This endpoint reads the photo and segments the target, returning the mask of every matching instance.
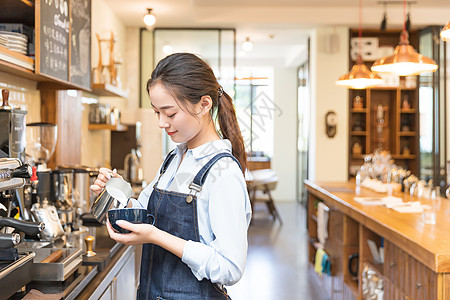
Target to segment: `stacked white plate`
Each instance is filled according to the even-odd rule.
[[[4,46],[9,49],[13,51],[15,51],[25,55],[27,54],[27,49],[28,37],[25,35],[20,33],[5,31],[0,31],[0,45]],[[2,42],[2,41],[6,40],[6,43]]]
[[[0,46],[7,47],[7,42],[8,42],[7,38],[5,38],[2,36],[0,36]]]

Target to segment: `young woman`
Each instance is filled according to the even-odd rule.
[[[165,130],[177,146],[165,159],[156,177],[133,203],[133,207],[146,207],[155,217],[155,224],[132,224],[125,221],[117,221],[118,225],[133,232],[129,234],[116,233],[108,222],[107,226],[111,238],[121,243],[129,245],[143,244],[143,248],[138,299],[230,299],[223,285],[232,285],[240,279],[245,269],[247,250],[247,231],[251,216],[251,209],[244,176],[246,165],[246,155],[232,100],[219,84],[208,64],[193,54],[177,53],[168,56],[159,62],[147,84],[147,90],[154,110],[159,120],[159,127]],[[113,172],[103,167],[91,190],[99,193]],[[220,127],[218,132],[215,127],[214,114]]]

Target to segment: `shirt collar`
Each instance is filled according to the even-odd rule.
[[[227,152],[232,153],[231,142],[227,139],[221,139],[223,140],[218,140],[210,142],[189,150],[187,151],[191,151],[192,155],[194,159],[199,159],[216,154],[223,152]],[[177,145],[177,150],[179,154],[183,153],[187,150],[187,146],[186,142],[181,144]]]

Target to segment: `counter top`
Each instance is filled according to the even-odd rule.
[[[91,227],[89,231],[95,238],[95,245],[93,250],[98,254],[91,260],[83,255],[83,262],[76,272],[63,282],[55,281],[56,282],[32,281],[26,287],[26,291],[17,293],[10,299],[20,299],[26,295],[43,295],[52,299],[84,299],[84,296],[89,295],[103,280],[109,272],[131,247],[120,244],[110,239],[105,226]],[[83,254],[85,252],[83,244]]]
[[[413,256],[436,273],[445,273],[450,272],[450,201],[445,198],[441,198],[441,204],[440,209],[437,213],[435,225],[427,225],[422,222],[422,213],[400,213],[382,206],[363,205],[353,200],[354,196],[369,197],[383,197],[384,194],[377,193],[365,188],[361,188],[358,194],[355,191],[356,187],[355,183],[347,182],[317,182],[305,180],[305,185],[308,191],[315,196],[327,202],[358,222],[388,240],[393,241],[406,252]],[[393,196],[403,198],[404,201],[421,201],[417,198],[404,193],[394,193]]]

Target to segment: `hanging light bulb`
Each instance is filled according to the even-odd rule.
[[[242,45],[242,49],[247,52],[251,51],[253,48],[253,43],[251,42],[249,37],[246,37],[246,38]]]
[[[448,24],[447,22],[447,26],[446,24],[440,33],[440,37],[441,35],[442,40],[446,41],[450,41],[450,22]]]
[[[403,31],[401,32],[399,44],[396,47],[393,55],[381,58],[372,65],[371,70],[375,72],[386,73],[402,76],[417,75],[421,73],[437,71],[438,66],[434,60],[416,52],[409,42],[409,35],[406,29],[406,0],[404,0],[403,11],[404,9],[404,22]]]
[[[156,22],[156,17],[151,13],[152,9],[151,8],[147,8],[147,13],[145,15],[143,20],[146,25],[146,26],[150,27],[154,25]]]
[[[350,72],[339,77],[339,78],[335,83],[336,85],[346,87],[353,89],[364,89],[385,83],[382,79],[377,75],[371,72],[363,62],[361,54],[362,50],[362,31],[361,27],[362,19],[362,0],[359,0],[359,43],[358,41],[359,52],[356,65],[355,63],[350,71]]]

